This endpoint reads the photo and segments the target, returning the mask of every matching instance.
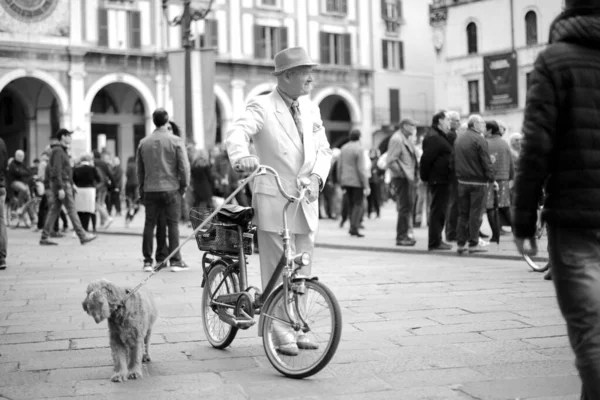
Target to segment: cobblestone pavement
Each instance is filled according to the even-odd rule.
[[[112,364],[105,322],[97,325],[81,308],[87,282],[103,277],[122,285],[135,285],[143,279],[140,236],[103,235],[83,248],[71,236],[59,240],[59,247],[39,247],[39,235],[23,230],[9,231],[9,269],[0,273],[0,399],[74,398],[79,399],[391,399],[413,400],[578,399],[579,381],[551,284],[542,280],[541,274],[529,272],[522,261],[461,257],[437,257],[430,255],[317,248],[314,271],[335,293],[343,310],[343,339],[333,361],[319,374],[306,380],[293,380],[280,376],[267,361],[255,327],[241,332],[227,351],[215,350],[205,341],[200,310],[201,289],[200,254],[192,241],[182,251],[192,270],[176,274],[164,269],[146,284],[157,300],[160,316],[153,334],[152,363],[144,367],[145,379],[118,384],[109,382]],[[258,282],[257,255],[251,256],[250,282]]]

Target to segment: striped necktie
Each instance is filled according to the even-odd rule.
[[[303,130],[301,116],[299,108],[299,104],[298,101],[294,100],[291,105],[291,113],[297,128],[300,138],[302,144],[304,139],[303,134]]]

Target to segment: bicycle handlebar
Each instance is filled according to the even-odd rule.
[[[256,176],[265,175],[270,175],[275,178],[278,189],[282,195],[287,200],[291,202],[298,202],[302,201],[305,197],[307,191],[308,185],[311,182],[306,182],[304,177],[301,181],[303,185],[301,187],[299,196],[295,197],[287,193],[283,187],[280,176],[277,171],[273,168],[269,166],[265,165],[259,165],[250,175],[247,179],[250,179]],[[239,168],[235,167],[236,171],[242,172]]]

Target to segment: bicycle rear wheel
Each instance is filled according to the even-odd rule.
[[[236,336],[238,329],[221,320],[216,312],[217,306],[211,304],[210,293],[215,298],[221,295],[239,292],[239,285],[237,277],[230,269],[224,261],[217,261],[216,265],[211,268],[208,274],[208,278],[203,289],[202,304],[203,328],[208,341],[214,347],[218,349],[223,349],[229,346]]]
[[[288,326],[269,317],[274,316],[288,322],[284,309],[284,296],[283,287],[279,287],[273,295],[273,300],[264,312],[265,322],[262,328],[263,343],[267,357],[271,363],[279,372],[288,377],[299,379],[311,376],[317,373],[327,365],[336,352],[341,337],[342,325],[341,309],[332,291],[320,282],[306,280],[304,294],[289,293],[289,298],[285,301],[294,305],[294,312],[300,315],[308,325],[310,330],[304,334],[313,343],[318,345],[318,349],[312,350],[301,350],[297,356],[288,356],[278,353],[279,339],[275,333],[275,329],[281,332],[282,328],[290,331],[290,334],[297,334]]]

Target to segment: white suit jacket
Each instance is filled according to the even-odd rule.
[[[316,173],[325,183],[331,166],[332,153],[325,132],[318,107],[306,96],[302,96],[298,99],[304,135],[304,144],[302,142],[290,111],[278,91],[274,91],[268,94],[257,97],[249,102],[244,113],[233,125],[227,133],[226,146],[232,165],[236,164],[241,158],[250,156],[249,147],[251,138],[254,144],[255,153],[261,164],[267,165],[273,168],[279,173],[286,192],[292,195],[298,195],[298,184],[300,179]],[[277,188],[274,178],[267,176],[261,176],[255,179],[253,190],[253,206],[255,210],[255,223],[262,231],[279,232],[283,227],[282,212],[286,201]],[[293,204],[288,208],[288,223],[291,233],[304,234],[316,231],[318,224],[318,201],[311,203],[304,201],[299,208]]]

